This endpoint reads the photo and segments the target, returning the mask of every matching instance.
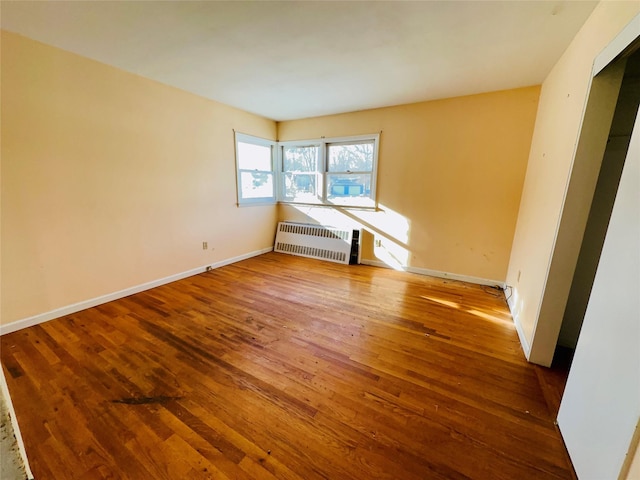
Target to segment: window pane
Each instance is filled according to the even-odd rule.
[[[300,146],[298,147],[283,147],[283,172],[314,172],[318,170],[319,146]]]
[[[374,202],[371,196],[371,174],[328,174],[327,179],[327,199],[336,204],[356,206],[372,206]]]
[[[374,146],[373,142],[365,142],[367,143],[347,144],[332,144],[328,146],[328,170],[331,172],[368,172],[373,170],[373,152]]]
[[[242,199],[271,198],[274,196],[274,191],[273,174],[268,172],[241,172],[240,175],[241,193]]]
[[[288,172],[283,175],[284,181],[283,180],[284,195],[287,201],[307,203],[318,203],[319,199],[317,195],[317,174],[301,174]]]
[[[271,147],[269,146],[239,142],[237,143],[238,153],[238,168],[242,170],[260,170],[267,171],[272,170],[271,153]]]

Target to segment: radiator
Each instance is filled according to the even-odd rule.
[[[359,263],[360,251],[360,230],[344,229],[318,225],[313,225],[285,222],[280,222],[277,228],[274,251],[284,253],[346,264],[353,263]]]

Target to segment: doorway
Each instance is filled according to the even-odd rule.
[[[558,419],[558,425],[579,478],[625,478],[635,445],[634,431],[640,417],[640,351],[637,346],[640,335],[640,301],[636,293],[640,290],[640,204],[638,197],[640,190],[640,121],[637,114],[640,100],[640,43],[637,39],[622,54],[599,73],[600,78],[619,79],[617,96],[583,238],[565,312],[560,340],[575,346],[575,355],[561,403]],[[585,114],[585,124],[597,117],[599,106],[591,102],[598,97],[596,76]],[[584,125],[579,142],[588,143]]]
[[[575,349],[582,325],[594,280],[623,168],[640,102],[640,48],[627,58],[619,61],[626,62],[619,93],[593,198],[564,314],[558,342],[559,346],[571,349]]]

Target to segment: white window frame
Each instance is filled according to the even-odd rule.
[[[315,140],[306,141],[296,141],[278,142],[277,156],[278,170],[277,174],[278,180],[278,201],[282,203],[316,205],[322,205],[322,200],[324,197],[324,180],[322,173],[324,167],[325,147],[322,140]],[[308,202],[294,200],[287,198],[285,188],[285,178],[287,173],[316,175],[316,201]],[[303,172],[284,170],[284,151],[286,147],[303,148],[314,147],[318,148],[318,159],[315,171]]]
[[[380,133],[345,137],[337,137],[295,141],[277,142],[277,194],[278,202],[290,204],[319,205],[347,208],[356,208],[373,209],[377,208],[377,196],[376,192],[379,143]],[[287,173],[284,169],[283,152],[284,147],[308,147],[310,146],[319,146],[319,154],[317,175],[320,180],[317,185],[317,202],[306,202],[287,199],[284,190],[284,178]],[[371,171],[361,172],[329,172],[328,157],[328,149],[331,145],[367,143],[373,141],[373,162]],[[337,174],[371,175],[369,197],[371,201],[369,205],[363,205],[356,202],[352,204],[341,202],[333,202],[329,199],[328,184],[329,174]]]
[[[248,205],[256,205],[273,204],[277,203],[278,180],[275,169],[276,161],[277,142],[237,132],[235,132],[235,150],[237,190],[237,202],[239,206]],[[270,147],[271,151],[271,155],[270,170],[244,169],[240,169],[240,163],[238,143],[242,143]],[[242,195],[242,173],[262,173],[271,175],[273,188],[271,195],[266,197],[244,198]]]

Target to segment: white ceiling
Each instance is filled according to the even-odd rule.
[[[275,120],[296,119],[540,84],[594,8],[598,1],[510,1],[271,2],[105,1],[56,2],[1,1],[1,28]]]

